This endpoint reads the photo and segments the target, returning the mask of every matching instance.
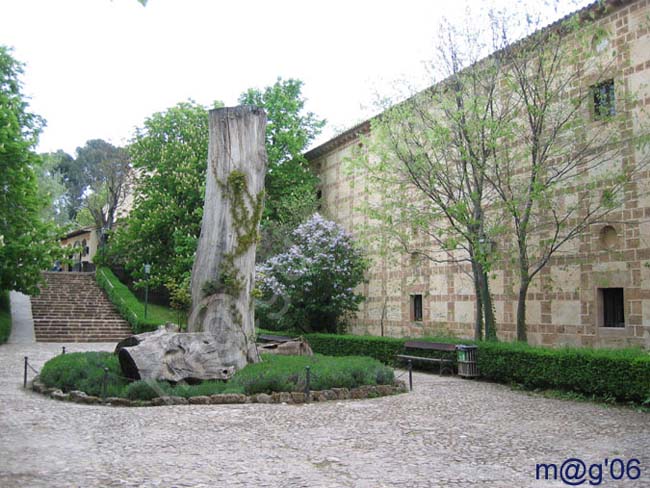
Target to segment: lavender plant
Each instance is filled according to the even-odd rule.
[[[346,314],[357,311],[359,303],[364,299],[363,295],[355,292],[355,288],[363,282],[368,263],[362,252],[355,244],[351,235],[336,223],[327,220],[315,213],[308,221],[296,228],[292,235],[294,244],[285,252],[272,257],[257,267],[256,272],[257,297],[256,312],[260,327],[276,330],[300,330],[304,332],[339,332]]]

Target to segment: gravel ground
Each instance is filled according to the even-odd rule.
[[[650,486],[650,415],[626,409],[542,398],[515,391],[500,385],[415,373],[413,393],[361,401],[329,402],[298,406],[269,404],[181,406],[146,408],[99,407],[57,402],[22,389],[23,357],[27,356],[36,369],[61,350],[61,344],[0,345],[0,435],[0,487],[441,487],[445,486],[526,487],[566,487],[560,480],[536,481],[537,463],[561,463],[568,458],[581,458],[588,465],[602,463],[602,478],[596,465],[585,476],[583,486],[601,479],[601,486]],[[111,350],[114,344],[66,344],[67,351]],[[619,482],[621,463],[616,458],[628,463],[637,460]]]

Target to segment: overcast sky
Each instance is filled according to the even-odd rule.
[[[31,97],[31,110],[48,120],[38,151],[63,149],[71,154],[88,139],[101,138],[118,145],[126,144],[147,116],[190,98],[206,105],[217,99],[234,106],[240,93],[250,87],[264,88],[280,77],[302,79],[308,109],[329,122],[326,130],[317,142],[324,142],[336,132],[368,118],[373,113],[372,102],[377,96],[390,92],[393,81],[406,79],[423,88],[427,84],[423,62],[432,58],[436,26],[443,14],[453,18],[462,16],[468,4],[480,23],[481,0],[402,0],[396,1],[374,0],[227,0],[150,0],[145,8],[134,0],[0,0],[0,43],[14,48],[14,57],[25,63],[24,93]],[[549,7],[549,20],[576,8],[560,1],[560,10]],[[501,4],[520,6],[523,2],[496,0]]]

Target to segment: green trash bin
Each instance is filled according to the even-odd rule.
[[[464,378],[476,378],[480,376],[478,369],[477,360],[478,347],[471,345],[458,345],[457,348],[458,375]]]

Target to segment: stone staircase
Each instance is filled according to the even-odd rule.
[[[37,342],[116,342],[132,334],[130,326],[119,314],[95,281],[94,273],[66,272],[44,272],[45,284],[41,285],[41,295],[31,298],[35,335]]]

